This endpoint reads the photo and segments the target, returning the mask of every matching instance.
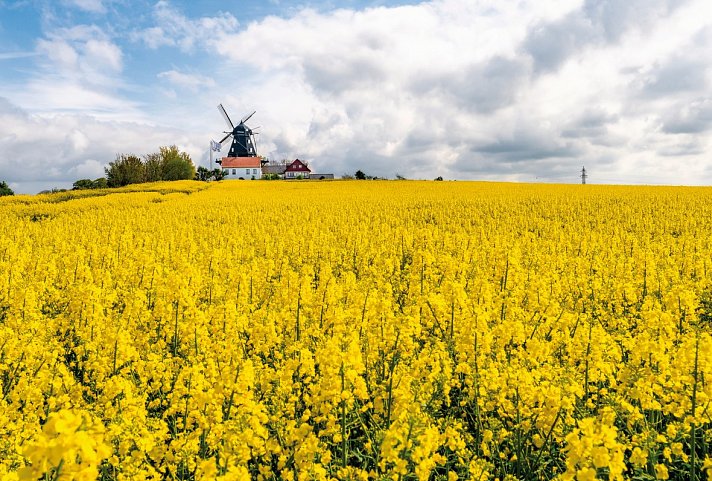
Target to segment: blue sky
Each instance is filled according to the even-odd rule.
[[[118,153],[148,154],[173,143],[190,153],[196,164],[207,165],[209,140],[220,138],[225,126],[215,106],[222,102],[234,118],[257,110],[250,126],[259,127],[258,151],[274,160],[300,158],[309,160],[314,169],[339,175],[360,169],[372,175],[537,182],[576,182],[584,164],[592,183],[712,184],[712,20],[706,0],[552,0],[505,2],[465,0],[399,1],[291,1],[65,0],[0,0],[0,177],[20,193],[70,185],[75,179],[99,177]]]

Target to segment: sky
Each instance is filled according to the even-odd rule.
[[[338,176],[360,170],[372,176],[405,178],[577,183],[585,165],[589,183],[689,185],[712,184],[712,8],[707,0],[434,0],[430,1],[144,0],[0,0],[0,178],[19,194],[70,186],[77,179],[103,177],[105,166],[120,154],[145,155],[172,144],[189,153],[196,165],[210,165],[210,140],[223,138],[226,125],[216,106],[221,102],[234,121],[256,111],[247,124],[258,131],[257,152],[273,160],[307,159],[313,170]]]

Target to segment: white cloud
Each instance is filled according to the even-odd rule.
[[[133,40],[142,42],[153,49],[166,46],[177,47],[186,52],[190,52],[198,48],[205,48],[209,50],[216,44],[214,39],[225,32],[231,33],[237,30],[239,24],[236,18],[231,14],[221,12],[217,17],[204,17],[193,19],[187,17],[175,8],[167,0],[159,0],[154,7],[153,14],[157,25],[136,31],[131,34]]]
[[[105,40],[89,39],[84,46],[84,53],[87,63],[91,63],[94,67],[115,72],[120,72],[123,66],[121,49],[115,44],[109,41]]]
[[[162,72],[157,75],[158,78],[165,79],[171,84],[191,90],[196,90],[202,87],[215,87],[215,80],[212,78],[197,74],[188,74],[180,72],[176,70],[171,70],[169,71]]]
[[[94,159],[87,159],[69,169],[69,173],[78,180],[81,179],[96,179],[105,175],[105,171],[104,170],[105,164]]]
[[[14,52],[0,52],[0,60],[9,60],[20,59],[24,58],[33,57],[37,55],[35,52],[29,52],[18,51]]]
[[[634,172],[651,172],[647,178],[665,182],[677,176],[671,158],[699,159],[710,145],[709,135],[698,134],[694,140],[676,138],[670,131],[709,128],[710,43],[705,33],[712,21],[701,13],[707,4],[703,0],[635,2],[593,0],[565,2],[502,2],[495,4],[454,0],[439,0],[411,6],[321,13],[306,9],[289,18],[269,17],[234,34],[226,33],[217,43],[220,53],[233,62],[235,72],[254,72],[251,82],[241,84],[235,105],[256,105],[271,156],[307,156],[337,172],[359,168],[380,175],[444,176],[459,178],[490,176],[510,179],[576,181],[582,164],[601,178],[635,182]],[[684,179],[703,182],[704,162],[689,162],[694,173]],[[668,114],[681,105],[688,106],[677,117]],[[660,158],[658,171],[648,168]]]
[[[162,46],[167,46],[174,45],[175,41],[167,35],[167,33],[160,27],[151,27],[132,34],[132,38],[143,41],[149,48],[156,49]]]
[[[66,41],[61,39],[48,40],[42,38],[38,43],[38,49],[40,53],[44,54],[49,61],[52,62],[57,69],[64,72],[72,72],[78,67],[79,57],[77,50]]]
[[[0,96],[0,133],[0,159],[0,179],[8,181],[17,193],[32,193],[52,187],[69,187],[78,178],[96,178],[103,175],[103,168],[120,153],[142,155],[157,151],[159,146],[177,144],[181,150],[187,151],[197,163],[207,154],[206,147],[179,130],[129,122],[101,121],[92,116],[79,114],[47,115],[31,115]],[[208,138],[205,133],[197,133],[196,138]]]
[[[36,41],[35,64],[26,77],[19,82],[5,85],[4,94],[15,103],[30,111],[39,113],[80,112],[105,118],[142,119],[144,115],[137,109],[137,103],[118,94],[126,85],[122,77],[124,63],[122,50],[100,27],[92,25],[78,25],[73,27],[56,29]]]
[[[64,0],[63,3],[69,6],[77,8],[88,12],[95,13],[106,13],[106,8],[102,0]]]
[[[123,53],[119,46],[111,41],[106,34],[99,27],[82,25],[69,28],[59,29],[51,33],[45,38],[38,41],[36,50],[46,58],[45,68],[63,76],[95,83],[112,82],[111,79],[114,74],[121,72],[123,65]]]

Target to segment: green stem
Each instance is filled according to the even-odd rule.
[[[347,461],[347,450],[346,427],[346,402],[342,397],[341,404],[341,425],[342,447],[342,467],[346,469]],[[345,389],[345,375],[343,361],[340,369],[341,385],[341,392],[343,393]]]
[[[178,301],[176,301],[175,306],[175,312],[174,333],[173,344],[172,349],[174,357],[175,356],[177,355],[178,345],[178,321],[179,317],[178,312]]]
[[[300,327],[300,320],[301,300],[301,296],[299,296],[298,299],[296,317],[296,341],[300,341],[301,330]]]
[[[699,351],[699,334],[696,340],[695,351],[695,355],[693,375],[694,382],[693,387],[691,403],[692,403],[691,410],[692,419],[691,430],[691,445],[690,468],[690,481],[696,481],[697,478],[696,473],[696,422],[695,418],[696,414],[696,408],[698,380],[699,373],[698,369]]]

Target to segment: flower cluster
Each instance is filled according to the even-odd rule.
[[[0,200],[0,479],[203,480],[533,480],[712,480],[712,191],[705,188],[672,188],[410,182],[257,183],[247,182],[198,183],[189,181]]]

